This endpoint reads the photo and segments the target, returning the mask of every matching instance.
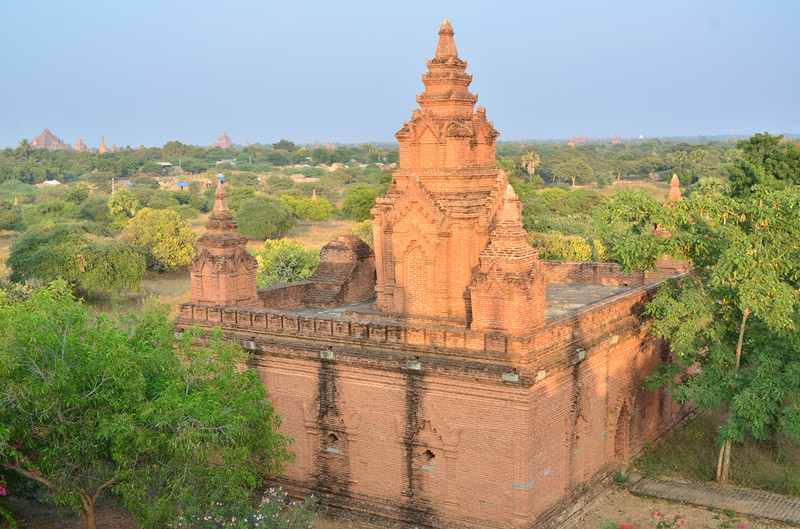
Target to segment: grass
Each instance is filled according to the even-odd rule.
[[[717,429],[723,424],[725,416],[721,410],[709,410],[702,412],[682,429],[667,439],[658,448],[646,450],[645,456],[635,462],[635,470],[651,477],[667,477],[709,481],[715,480],[719,448],[715,441]],[[734,443],[732,447],[730,469],[730,481],[735,485],[768,491],[796,497],[800,495],[800,439],[785,439],[778,442],[772,440],[760,441],[748,436],[743,443]]]
[[[174,318],[178,316],[180,304],[188,302],[191,296],[191,286],[189,272],[185,269],[171,273],[161,274],[153,272],[149,272],[142,282],[142,288],[140,292],[123,294],[116,296],[91,296],[86,298],[87,304],[94,310],[98,312],[108,312],[115,306],[126,312],[139,310],[150,301],[157,300],[170,306],[170,317]]]
[[[332,220],[316,222],[305,220],[300,220],[297,227],[291,230],[285,238],[300,241],[307,249],[320,249],[326,244],[338,236],[349,233],[351,229],[355,227],[357,223],[351,220]]]

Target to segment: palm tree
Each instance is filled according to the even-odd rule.
[[[527,152],[522,158],[523,163],[526,167],[527,171],[529,175],[529,183],[530,183],[535,172],[536,167],[540,164],[540,155],[532,150]]]
[[[701,166],[704,159],[707,153],[704,149],[697,149],[692,152],[692,157],[697,169],[697,174],[699,179],[701,172]]]

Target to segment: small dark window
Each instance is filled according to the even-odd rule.
[[[433,461],[435,457],[435,455],[431,450],[427,450],[423,453],[423,457],[425,461],[429,463]]]
[[[338,441],[338,437],[337,435],[333,433],[329,433],[326,438],[327,442],[328,445],[331,446],[336,445],[334,444]]]

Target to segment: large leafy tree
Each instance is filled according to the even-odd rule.
[[[83,304],[74,301],[65,282],[57,282],[25,299],[13,302],[0,292],[0,459],[8,463],[8,468],[45,486],[52,502],[70,507],[80,514],[88,529],[96,528],[95,505],[107,491],[119,496],[145,528],[166,527],[175,517],[214,509],[219,502],[234,509],[248,505],[269,472],[279,472],[290,458],[287,451],[288,439],[276,432],[280,421],[266,397],[266,390],[254,370],[241,370],[245,360],[241,346],[225,342],[220,332],[205,337],[200,329],[189,329],[177,334],[163,307],[150,307],[137,314],[91,315]]]
[[[348,190],[341,210],[353,220],[360,222],[371,218],[370,210],[375,205],[375,201],[377,194],[372,188],[366,185],[360,184],[353,187]]]
[[[238,231],[247,237],[258,238],[269,238],[282,236],[296,226],[297,221],[290,208],[278,199],[264,196],[259,196],[241,201],[234,217],[238,224]]]
[[[626,268],[649,268],[664,254],[687,261],[694,268],[690,275],[664,283],[646,312],[655,317],[652,331],[669,341],[675,360],[665,364],[649,384],[669,387],[679,402],[692,402],[701,408],[723,406],[728,412],[727,422],[719,433],[720,453],[716,478],[722,483],[728,481],[732,441],[741,441],[748,432],[758,439],[774,439],[781,435],[800,436],[800,316],[800,188],[793,184],[800,176],[797,169],[780,174],[775,169],[790,166],[797,154],[792,144],[781,153],[770,152],[781,161],[769,165],[755,147],[765,141],[763,137],[756,137],[747,142],[740,142],[741,158],[731,170],[731,190],[704,183],[689,199],[663,206],[647,195],[634,193],[620,194],[605,210],[602,218],[613,255]]]
[[[129,221],[122,234],[123,239],[146,252],[148,259],[148,268],[164,271],[170,271],[187,265],[196,254],[195,241],[195,235],[187,221],[174,211],[143,208]]]

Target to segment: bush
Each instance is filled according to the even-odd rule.
[[[195,242],[195,235],[187,221],[174,211],[144,208],[135,215],[123,231],[122,239],[145,252],[147,256],[147,268],[161,271],[171,271],[188,264],[196,253]]]
[[[311,276],[319,263],[320,250],[307,250],[300,242],[282,239],[277,241],[267,240],[261,250],[252,252],[258,262],[257,277],[257,288],[264,288],[276,285],[296,282],[304,280]]]
[[[73,226],[58,226],[43,233],[28,231],[13,246],[6,264],[11,270],[10,280],[19,283],[32,279],[45,283],[61,277],[76,287],[83,288],[92,293],[104,293],[138,289],[142,278],[145,274],[145,262],[143,257],[127,245],[122,243],[101,243],[89,241],[84,232]]]
[[[543,259],[585,262],[591,262],[593,255],[593,250],[590,244],[583,237],[577,236],[565,236],[557,232],[553,232],[548,234],[540,233],[534,233],[529,236],[528,242],[539,251],[539,257]]]
[[[279,200],[272,197],[259,196],[254,198],[243,200],[235,214],[234,218],[238,224],[238,231],[247,237],[258,238],[270,238],[282,236],[296,225],[296,219],[289,207]]]

